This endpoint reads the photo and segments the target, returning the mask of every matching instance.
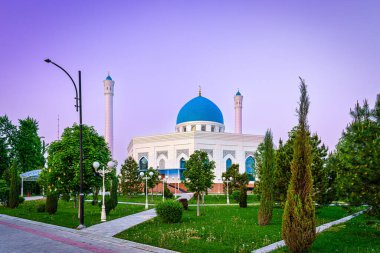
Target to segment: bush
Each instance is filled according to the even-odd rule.
[[[172,199],[174,196],[172,192],[171,194],[171,192],[168,188],[166,184],[164,190],[164,195],[165,199]]]
[[[42,203],[38,203],[36,210],[38,212],[45,212],[46,207],[45,203],[41,202]]]
[[[247,206],[247,188],[246,186],[242,186],[240,190],[239,202],[239,206],[242,208],[246,208]]]
[[[106,195],[105,198],[105,205],[106,215],[109,215],[110,212],[116,208],[115,204],[114,199],[111,198],[110,195]],[[99,207],[102,207],[103,202],[101,201],[99,202],[98,203]]]
[[[9,188],[5,180],[0,180],[0,204],[2,204],[4,206],[8,206],[9,196]]]
[[[19,204],[20,204],[24,203],[25,199],[23,196],[19,196],[18,200]]]
[[[158,204],[156,208],[156,212],[159,218],[161,218],[164,222],[169,223],[176,223],[180,222],[182,218],[183,208],[181,204],[177,201],[173,200],[167,200],[169,201],[162,202]]]
[[[188,200],[185,198],[182,198],[180,199],[177,200],[182,204],[184,210],[188,210]]]
[[[56,213],[58,205],[58,195],[56,194],[51,194],[53,195],[48,195],[46,199],[46,204],[45,209],[49,214],[53,214]]]
[[[61,196],[61,200],[68,202],[70,201],[70,194],[68,193],[63,193]]]
[[[236,202],[239,203],[240,193],[240,191],[233,191],[231,195],[232,199]]]

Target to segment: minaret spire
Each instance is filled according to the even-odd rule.
[[[105,135],[104,135],[106,142],[107,142],[112,156],[113,154],[113,106],[114,86],[115,82],[112,79],[108,71],[108,75],[104,81],[103,80],[104,85],[105,105]]]
[[[201,86],[199,84],[199,96],[201,96]]]
[[[240,134],[242,134],[242,107],[243,97],[238,88],[238,90],[235,96],[234,95],[235,109],[235,133]]]

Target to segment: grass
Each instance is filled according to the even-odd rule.
[[[281,240],[281,226],[283,209],[278,208],[274,209],[272,221],[270,225],[262,227],[258,226],[257,219],[258,207],[254,206],[250,206],[247,208],[240,208],[237,206],[206,206],[201,209],[201,216],[196,218],[196,207],[190,207],[188,211],[184,211],[182,222],[175,224],[166,224],[157,218],[148,221],[131,228],[120,233],[116,237],[182,252],[247,252]],[[326,207],[318,210],[317,217],[317,221],[318,225],[344,217],[348,214],[341,207]]]
[[[345,223],[334,226],[318,235],[309,252],[322,252],[357,253],[365,253],[380,252],[380,219],[378,219],[364,215],[360,215]],[[291,252],[285,247],[274,251],[277,252]]]
[[[42,222],[56,225],[71,228],[75,228],[79,225],[78,216],[78,209],[73,207],[73,202],[59,201],[57,213],[50,215],[45,212],[38,213],[36,209],[39,203],[44,203],[44,200],[37,200],[35,201],[26,201],[17,208],[13,209],[8,208],[0,206],[0,213],[21,218]],[[116,209],[111,211],[109,216],[107,216],[107,220],[110,220],[126,216],[135,213],[139,212],[144,211],[144,206],[119,204]],[[101,208],[98,206],[94,206],[89,203],[85,202],[85,209],[84,207],[85,215],[85,225],[88,227],[92,225],[100,223],[100,218]]]
[[[205,204],[225,204],[227,203],[227,199],[226,195],[205,195]],[[259,200],[258,200],[256,195],[250,194],[248,194],[247,199],[248,204],[257,203],[259,203]],[[229,197],[230,199],[230,203],[233,204],[239,204],[232,198],[231,194]],[[192,198],[189,203],[190,204],[195,204],[197,203],[197,199],[196,198]]]

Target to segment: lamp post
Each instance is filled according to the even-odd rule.
[[[172,181],[174,184],[175,192],[174,196],[176,196],[177,192],[176,194],[176,186],[174,180],[174,176],[172,176]]]
[[[146,182],[145,183],[146,189],[145,194],[146,196],[145,209],[148,209],[148,189],[147,180],[150,179],[151,176],[152,177],[154,173],[151,171],[150,173],[149,171],[149,176],[150,176],[149,178],[148,175],[143,174],[145,173],[144,172],[140,172],[140,175],[143,180],[144,178]],[[144,175],[146,176],[144,177],[143,177]]]
[[[99,169],[100,165],[100,163],[96,161],[93,164],[93,166],[96,172],[98,172],[102,177],[102,183],[103,181],[102,188],[102,205],[101,218],[101,222],[105,222],[106,220],[105,200],[105,174],[111,172],[114,166],[114,162],[113,161],[109,161],[107,164],[107,170],[103,165],[101,169]]]
[[[83,143],[82,122],[82,103],[81,82],[81,71],[78,71],[78,79],[79,97],[78,94],[78,90],[76,84],[73,79],[67,71],[63,68],[54,62],[49,59],[47,59],[43,60],[47,63],[50,63],[54,65],[60,69],[69,77],[73,84],[75,89],[76,95],[75,99],[76,101],[75,107],[77,112],[79,109],[79,117],[80,139],[80,195],[80,215],[79,213],[80,219],[80,225],[76,228],[79,229],[85,228],[84,221],[84,203],[83,182]]]
[[[163,185],[162,190],[162,200],[165,201],[164,192],[165,187],[164,189],[165,185],[164,187],[165,184],[165,177],[162,177],[160,174],[158,177],[159,180],[163,179],[162,180]]]
[[[230,182],[234,179],[232,177],[228,178],[227,177],[227,181],[225,177],[223,177],[223,182],[224,180],[227,184],[227,204],[229,205],[230,204],[229,197],[229,185],[228,187],[229,182]]]

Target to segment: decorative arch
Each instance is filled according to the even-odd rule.
[[[144,155],[139,161],[139,169],[143,171],[148,170],[148,160]]]
[[[245,171],[248,175],[249,181],[255,181],[255,174],[256,176],[255,167],[255,161],[253,157],[252,156],[248,156],[245,161]]]
[[[186,161],[186,160],[183,156],[179,161],[179,168],[187,168],[185,167]]]

